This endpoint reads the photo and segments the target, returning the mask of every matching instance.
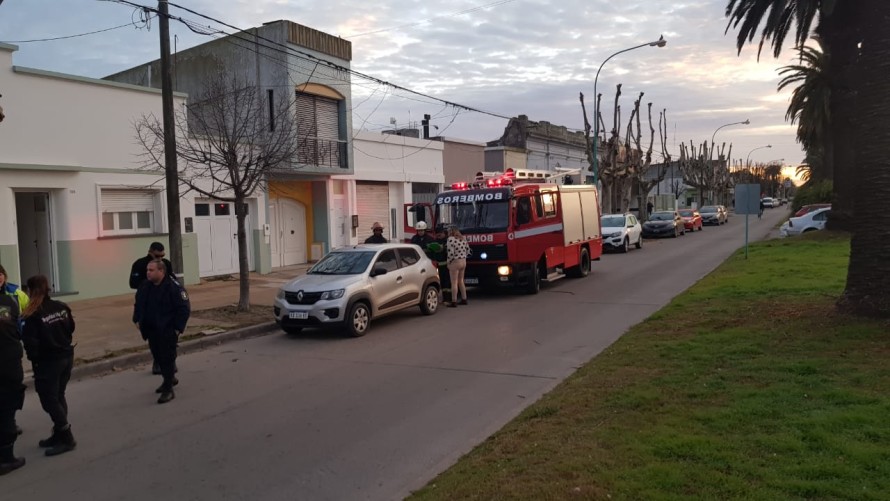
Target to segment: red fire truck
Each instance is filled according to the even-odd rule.
[[[416,205],[406,213],[406,232],[416,220],[435,221],[437,228],[457,226],[472,248],[465,276],[465,284],[492,287],[517,287],[531,294],[538,293],[542,281],[552,281],[566,276],[583,277],[589,275],[591,260],[598,260],[602,253],[602,236],[600,232],[600,213],[597,191],[594,185],[562,185],[552,182],[552,171],[509,170],[503,174],[491,177],[478,176],[476,181],[452,184],[451,189],[437,194],[434,204]]]

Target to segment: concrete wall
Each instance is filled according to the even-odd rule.
[[[476,173],[485,169],[485,162],[484,143],[478,143],[448,138],[443,138],[443,157],[444,183],[447,187],[456,182],[467,181],[474,179]]]

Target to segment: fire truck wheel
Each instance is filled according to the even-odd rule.
[[[420,309],[424,315],[431,315],[436,313],[440,302],[439,301],[440,296],[437,288],[430,284],[425,287],[420,304]]]
[[[526,293],[532,295],[537,294],[540,290],[541,285],[540,278],[540,267],[537,263],[532,269],[525,290]]]
[[[354,337],[360,337],[365,335],[370,325],[370,311],[367,304],[361,302],[357,302],[352,305],[346,318],[346,329],[349,334]]]
[[[590,273],[591,263],[589,253],[587,249],[583,249],[581,250],[579,266],[574,267],[567,269],[567,276],[574,278],[580,278],[585,277]]]

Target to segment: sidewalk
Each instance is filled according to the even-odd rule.
[[[76,330],[74,334],[76,365],[80,366],[135,352],[148,352],[147,345],[132,322],[134,293],[80,301],[67,301],[72,310],[76,323]],[[230,279],[202,279],[201,283],[188,286],[192,312],[184,337],[196,336],[205,337],[219,336],[223,333],[237,330],[237,324],[205,314],[202,318],[202,311],[237,304],[239,297],[239,282],[236,274]],[[281,285],[305,272],[311,265],[305,264],[280,268],[267,275],[250,273],[250,304],[262,307],[267,314],[253,312],[253,316],[264,323],[273,322],[271,309],[274,298]],[[129,357],[133,363],[140,363],[151,358],[146,355],[142,357]],[[116,369],[128,364],[115,364]]]

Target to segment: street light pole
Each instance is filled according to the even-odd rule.
[[[614,53],[605,59],[599,67],[595,77],[594,86],[594,98],[595,102],[594,109],[594,122],[593,161],[593,184],[597,186],[599,178],[598,153],[599,136],[598,138],[599,128],[599,97],[597,91],[598,77],[604,65],[612,58],[620,54],[643,47],[664,47],[667,42],[662,35],[658,40],[642,44],[619,51]]]
[[[745,167],[748,172],[750,178],[753,180],[753,174],[751,173],[750,164],[750,157],[753,152],[758,150],[767,148],[771,148],[772,146],[768,144],[768,145],[757,147],[751,150],[748,154],[746,158]]]
[[[718,131],[723,128],[734,125],[749,125],[751,120],[747,119],[745,121],[739,122],[735,122],[722,125],[716,129],[712,135],[712,140],[710,144],[709,153],[709,163],[713,171],[713,178],[716,185],[716,178],[717,180],[716,171],[717,168],[713,166],[713,151],[715,147],[715,137]],[[712,189],[712,198],[716,198],[716,194]],[[716,200],[711,200],[711,203],[716,203]]]

